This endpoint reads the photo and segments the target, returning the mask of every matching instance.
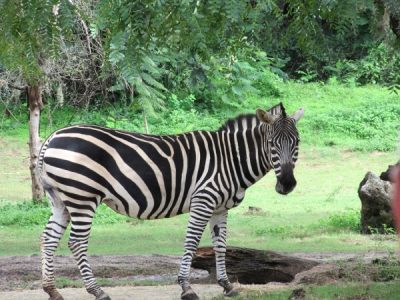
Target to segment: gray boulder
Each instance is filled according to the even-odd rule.
[[[385,181],[381,179],[376,175],[371,172],[367,172],[364,178],[359,185],[358,194],[360,198],[362,206],[361,211],[361,233],[372,233],[371,228],[381,233],[385,233],[385,228],[394,227],[394,223],[391,206],[391,202],[393,190],[392,184],[388,181]]]

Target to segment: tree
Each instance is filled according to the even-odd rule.
[[[21,73],[26,85],[26,91],[30,118],[29,119],[29,139],[30,161],[30,169],[32,184],[32,197],[34,201],[38,202],[42,200],[43,196],[43,191],[36,172],[36,164],[41,143],[39,135],[40,113],[43,107],[42,92],[42,88],[47,76],[46,71],[46,64],[48,59],[57,56],[60,45],[61,36],[70,27],[66,25],[71,23],[72,7],[68,1],[32,0],[5,0],[0,2],[0,10],[2,13],[0,20],[0,64],[10,70],[14,70]]]
[[[252,41],[270,55],[285,61],[283,70],[293,77],[297,77],[305,75],[312,79],[325,79],[336,75],[337,62],[361,60],[382,43],[386,45],[394,45],[393,40],[400,41],[400,8],[398,0],[357,0],[351,1],[329,0],[258,0],[256,6],[262,6],[263,13],[258,14],[260,19],[255,22],[259,24],[264,24],[264,26],[258,26],[251,37]]]
[[[219,0],[211,0],[207,1],[195,0],[184,1],[176,0],[157,1],[105,0],[99,2],[96,8],[96,17],[90,28],[93,36],[101,36],[104,43],[104,49],[111,67],[116,70],[118,81],[111,89],[117,91],[130,89],[131,99],[139,102],[145,116],[162,107],[167,89],[168,78],[174,77],[173,71],[183,71],[180,67],[189,68],[190,76],[203,72],[212,57],[222,55],[226,57],[234,56],[236,51],[246,44],[246,34],[254,30],[252,21],[258,8],[254,9],[249,2],[240,0],[225,1]],[[176,75],[175,81],[184,81]]]

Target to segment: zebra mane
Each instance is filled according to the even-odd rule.
[[[257,124],[261,123],[257,117],[256,114],[252,114],[251,113],[247,114],[242,114],[234,118],[230,119],[229,119],[218,129],[221,130],[231,129],[233,130],[235,126],[235,124],[239,123],[243,123],[241,122],[246,119],[247,123],[250,123],[254,120],[252,119],[256,119]]]
[[[218,129],[221,130],[230,129],[234,129],[235,124],[240,123],[244,120],[246,120],[249,124],[254,120],[252,119],[256,119],[256,123],[257,125],[261,122],[256,115],[256,114],[249,113],[247,114],[241,114],[234,118],[229,119]],[[282,117],[286,118],[287,116],[285,109],[281,101],[280,103],[272,107],[267,111],[274,115],[282,115]]]
[[[282,117],[286,118],[287,116],[285,109],[282,102],[280,102],[280,103],[274,106],[267,111],[274,115],[282,115]]]

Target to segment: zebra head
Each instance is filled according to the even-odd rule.
[[[279,193],[285,195],[291,192],[295,187],[297,183],[293,172],[298,156],[299,134],[295,125],[304,114],[304,109],[299,109],[293,116],[287,116],[283,104],[281,103],[266,111],[259,109],[257,111],[257,116],[266,126],[265,134],[266,154],[271,165],[275,172],[277,179],[275,190]]]

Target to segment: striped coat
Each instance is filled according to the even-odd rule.
[[[286,115],[283,105],[279,104],[268,111],[258,110],[256,114],[243,115],[228,121],[217,131],[198,131],[175,135],[156,136],[111,129],[92,125],[78,125],[60,129],[52,134],[45,142],[39,154],[38,169],[43,186],[52,202],[53,214],[42,236],[42,264],[44,289],[55,300],[59,295],[54,286],[52,257],[65,228],[71,221],[70,247],[78,262],[87,290],[99,299],[109,299],[96,283],[86,256],[87,242],[96,208],[103,202],[118,213],[142,219],[154,219],[170,217],[184,213],[190,213],[185,249],[178,280],[183,290],[182,299],[197,299],[188,282],[191,261],[205,226],[210,221],[216,255],[218,280],[227,295],[236,294],[227,278],[225,269],[226,227],[227,210],[236,206],[243,200],[246,189],[266,174],[269,170],[274,169],[277,176],[277,191],[284,194],[294,189],[293,165],[297,158],[298,144],[298,135],[295,124],[302,114],[301,110],[291,118]]]

